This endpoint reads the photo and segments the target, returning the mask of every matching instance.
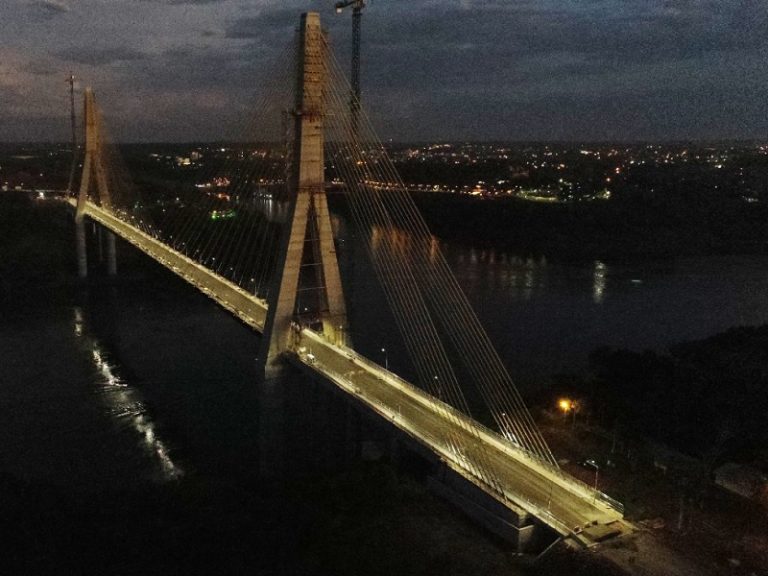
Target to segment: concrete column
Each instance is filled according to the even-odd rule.
[[[105,229],[104,234],[107,246],[107,269],[108,275],[113,277],[116,276],[117,271],[116,262],[116,242],[115,235],[110,231]]]
[[[87,262],[86,236],[84,218],[75,218],[76,236],[76,244],[78,267],[78,275],[81,280],[87,278],[88,267]]]
[[[104,243],[102,231],[102,226],[94,226],[94,231],[96,235],[96,241],[98,248],[98,260],[100,263],[104,261],[104,252],[103,245]]]

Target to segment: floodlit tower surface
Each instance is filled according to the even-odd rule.
[[[111,197],[106,172],[105,160],[103,154],[103,147],[100,116],[96,106],[94,95],[90,88],[86,88],[84,96],[85,152],[80,189],[78,194],[75,219],[76,225],[76,243],[78,259],[78,271],[80,278],[85,278],[87,274],[87,260],[84,221],[85,204],[91,190],[92,177],[95,176],[95,185],[97,194],[101,207],[111,211],[112,206]],[[114,276],[116,269],[114,235],[109,231],[107,235],[108,257],[108,273]]]
[[[341,0],[335,4],[336,12],[339,13],[345,8],[352,6],[352,50],[351,83],[352,93],[350,99],[350,105],[351,123],[354,136],[358,135],[360,103],[361,96],[360,79],[361,28],[362,9],[365,7],[365,0]]]
[[[274,282],[269,294],[268,309],[259,359],[268,371],[291,343],[292,323],[296,322],[297,295],[305,250],[310,243],[314,260],[321,269],[319,276],[324,295],[324,307],[319,312],[323,333],[334,341],[340,342],[346,332],[346,313],[329,212],[324,187],[324,92],[326,87],[325,44],[318,14],[310,12],[302,15],[300,34],[298,69],[299,85],[295,95],[293,150],[288,192],[291,207],[278,254]]]

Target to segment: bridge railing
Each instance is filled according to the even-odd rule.
[[[483,485],[483,480],[474,473],[469,465],[464,466],[453,457],[451,447],[445,443],[445,438],[440,438],[422,427],[413,426],[407,416],[395,411],[392,406],[368,394],[348,378],[336,372],[319,360],[308,362],[301,354],[295,353],[296,358],[306,365],[325,374],[329,378],[346,388],[363,403],[366,404],[383,417],[389,420],[396,426],[419,441],[427,442],[432,449],[443,454],[443,461],[457,473],[473,483]],[[521,506],[540,520],[564,535],[571,534],[578,530],[578,527],[569,526],[553,515],[551,511],[529,499],[514,495],[514,500]],[[406,381],[402,381],[415,391],[424,392]],[[358,361],[368,360],[363,357],[357,356]],[[454,410],[448,405],[443,403],[444,407]],[[374,367],[379,366],[371,362]]]
[[[568,474],[558,467],[549,464],[540,460],[488,427],[473,419],[472,423],[479,433],[495,444],[502,450],[512,454],[517,458],[525,458],[533,467],[537,467],[556,477],[563,483],[580,492],[588,499],[592,499],[596,503],[598,502],[624,515],[624,507],[621,503],[584,482]],[[453,417],[467,421],[470,417],[449,404],[444,402],[364,356],[347,347],[340,346],[328,340],[321,334],[306,328],[301,332],[314,340],[336,349],[343,354],[353,354],[355,361],[364,366],[370,371],[384,374],[388,379],[414,397],[424,402],[428,401],[439,406]]]

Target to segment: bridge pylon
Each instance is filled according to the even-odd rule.
[[[331,341],[342,343],[347,333],[347,316],[324,184],[324,146],[323,121],[325,113],[326,65],[326,45],[318,13],[311,12],[302,14],[299,31],[297,80],[293,113],[293,136],[292,159],[288,181],[289,212],[287,222],[280,242],[275,275],[267,298],[268,307],[259,359],[260,363],[266,368],[273,364],[281,354],[290,348],[294,330],[302,324],[322,324],[322,331]],[[304,309],[298,310],[300,290],[317,290],[318,311],[310,311],[311,317],[301,316]],[[317,284],[312,288],[302,288],[300,284],[302,273],[309,274]]]
[[[76,242],[78,266],[78,274],[80,278],[87,278],[87,260],[86,237],[84,222],[84,212],[90,189],[92,177],[94,178],[99,201],[102,208],[110,210],[112,205],[104,158],[102,132],[100,115],[97,109],[91,87],[85,89],[84,99],[85,153],[81,182],[77,200],[75,219],[76,229]],[[109,276],[114,276],[116,272],[116,258],[115,237],[113,233],[105,229],[105,239],[107,247],[107,268]]]

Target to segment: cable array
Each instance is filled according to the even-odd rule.
[[[249,120],[243,123],[240,136],[231,144],[218,147],[209,146],[204,152],[204,166],[187,186],[141,194],[130,178],[116,146],[112,146],[101,122],[102,155],[110,181],[111,208],[118,216],[259,297],[267,298],[286,201],[286,177],[290,155],[292,133],[286,120],[292,102],[294,45],[286,48],[265,76],[269,80],[260,86]]]
[[[358,120],[353,122],[349,109],[350,86],[325,42],[326,80],[324,88],[327,160],[343,181],[352,219],[372,262],[415,369],[420,386],[437,398],[436,408],[453,426],[441,431],[443,441],[475,475],[504,497],[498,478],[494,476],[477,427],[456,416],[447,404],[470,416],[470,407],[457,374],[457,366],[479,393],[505,439],[548,466],[558,466],[507,371],[447,263],[359,102],[354,104]],[[142,202],[115,146],[111,145],[101,120],[101,155],[108,175],[111,207],[120,217],[261,298],[268,298],[283,221],[293,138],[291,107],[294,103],[296,42],[279,59],[261,93],[240,142],[257,142],[227,146],[208,158],[194,185],[184,190],[148,197]],[[322,289],[322,277],[307,273],[318,286],[300,287],[301,291]],[[313,242],[314,231],[309,229],[308,243]],[[264,128],[267,117],[275,126]],[[317,266],[317,262],[307,261],[304,266]]]
[[[452,405],[468,413],[465,399],[440,340],[438,331],[446,337],[465,371],[487,405],[497,425],[506,439],[548,465],[558,467],[557,463],[535,424],[517,389],[467,299],[381,143],[376,136],[369,119],[361,108],[358,131],[354,130],[345,111],[350,88],[338,63],[330,57],[329,61],[328,102],[329,146],[333,151],[333,163],[346,183],[347,197],[362,238],[368,239],[368,249],[422,383],[436,379],[448,386],[437,386],[438,397],[448,393]]]

